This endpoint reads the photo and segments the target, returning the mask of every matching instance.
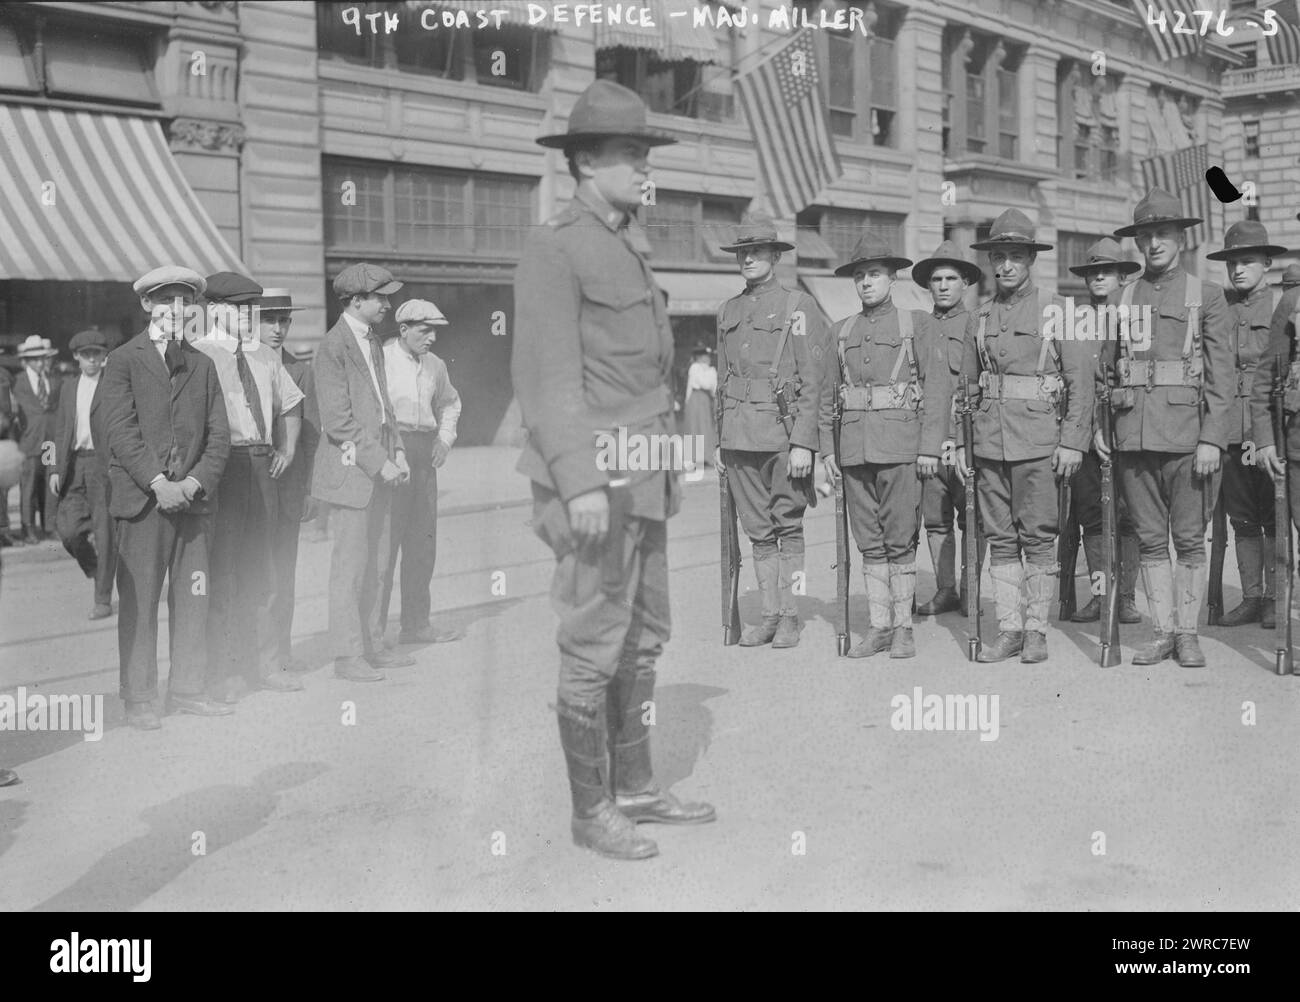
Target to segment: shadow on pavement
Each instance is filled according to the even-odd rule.
[[[705,704],[707,700],[726,695],[729,690],[700,684],[684,683],[657,686],[655,692],[655,725],[652,732],[652,751],[655,776],[663,788],[668,789],[692,774],[696,763],[710,745],[713,726],[713,714]]]
[[[27,801],[16,799],[10,799],[5,795],[16,796],[21,784],[21,778],[19,783],[0,792],[0,803],[0,857],[18,840],[16,834],[24,819]]]

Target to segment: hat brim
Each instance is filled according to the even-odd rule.
[[[876,263],[881,263],[895,271],[904,270],[913,266],[913,262],[909,259],[900,257],[884,256],[886,257],[859,258],[838,267],[833,274],[837,277],[851,277],[853,273],[859,266]]]
[[[609,132],[585,132],[556,134],[540,137],[534,141],[545,148],[562,149],[572,145],[611,138],[627,137],[641,141],[652,147],[664,146],[679,143],[676,138],[659,133],[647,131],[643,132],[613,131]]]
[[[975,243],[970,244],[972,250],[989,251],[1017,246],[1026,248],[1033,251],[1045,251],[1054,249],[1054,245],[1025,239],[992,239]]]
[[[1098,262],[1069,267],[1070,272],[1081,277],[1086,277],[1089,272],[1106,268],[1116,268],[1122,276],[1143,270],[1143,265],[1137,262],[1129,261],[1112,261],[1110,262]]]
[[[1257,253],[1269,257],[1274,257],[1287,253],[1289,249],[1274,245],[1266,245],[1254,245],[1229,248],[1206,254],[1207,260],[1226,261],[1233,257],[1253,253]]]
[[[182,281],[178,280],[161,283],[150,288],[139,292],[136,296],[143,297],[151,297],[157,290],[174,285],[179,285],[191,288],[196,298],[204,295],[206,291],[206,282],[201,282],[197,284],[189,281]]]
[[[1127,225],[1114,231],[1113,236],[1119,238],[1135,236],[1141,229],[1169,225],[1174,225],[1185,229],[1202,223],[1203,219],[1191,217],[1177,217],[1171,218],[1158,219]]]
[[[57,356],[59,350],[51,348],[47,349],[32,350],[25,352],[18,352],[16,356],[19,359],[30,359],[52,357]]]
[[[737,251],[766,246],[782,251],[795,250],[795,245],[785,241],[777,240],[764,240],[760,241],[744,241],[729,245],[721,246],[718,249],[729,254]]]
[[[950,267],[955,269],[969,285],[976,285],[983,276],[982,269],[970,262],[957,259],[939,258],[929,258],[921,261],[912,266],[912,276],[916,284],[927,288],[931,277],[934,271],[941,267]]]

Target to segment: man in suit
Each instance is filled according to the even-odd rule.
[[[128,723],[140,729],[157,729],[157,608],[164,579],[169,578],[170,657],[167,706],[170,711],[208,716],[231,714],[233,707],[210,700],[206,634],[210,584],[208,550],[219,482],[228,459],[230,434],[217,371],[209,358],[184,340],[183,332],[205,285],[203,278],[188,268],[165,265],[146,274],[133,287],[150,319],[149,327],[110,354],[92,410],[92,421],[104,429],[109,451],[110,511],[117,520],[121,695],[126,704]]]
[[[37,543],[51,534],[47,523],[53,520],[46,511],[47,469],[50,464],[59,396],[59,376],[50,372],[49,360],[58,354],[48,340],[33,334],[23,341],[17,354],[24,364],[24,371],[15,382],[12,391],[12,403],[20,434],[19,443],[24,459],[20,490],[21,531],[24,543]],[[39,531],[36,523],[39,515],[41,523]]]
[[[329,589],[330,642],[334,651],[335,677],[359,682],[383,680],[380,669],[413,665],[413,657],[384,651],[377,607],[383,568],[389,549],[392,488],[409,478],[409,469],[388,390],[380,336],[375,327],[391,309],[388,297],[402,287],[385,268],[363,263],[347,267],[334,279],[333,290],[344,306],[342,315],[320,343],[312,367],[322,429],[312,477],[312,496],[332,506],[333,545]]]
[[[271,598],[263,607],[264,614],[259,629],[263,673],[308,671],[311,666],[291,656],[291,639],[294,614],[296,565],[300,526],[314,517],[316,504],[310,493],[312,467],[319,440],[319,415],[316,403],[311,364],[290,353],[284,346],[295,311],[303,308],[293,306],[289,289],[267,288],[259,300],[262,342],[279,358],[285,370],[303,395],[301,429],[293,463],[275,480],[277,496],[276,517],[272,525],[270,550],[273,569]]]
[[[0,420],[5,426],[5,430],[0,436],[0,442],[9,438],[12,427],[12,390],[13,380],[7,368],[0,367]],[[0,488],[0,548],[12,546],[15,542],[10,533],[10,526],[8,506],[9,487]]]
[[[95,327],[76,334],[69,344],[82,373],[62,390],[56,424],[54,466],[49,476],[50,491],[59,501],[55,522],[65,549],[74,557],[87,577],[94,579],[94,605],[88,619],[95,620],[110,616],[116,560],[116,542],[113,518],[109,511],[109,490],[105,443],[96,442],[90,418],[108,350],[107,336]]]

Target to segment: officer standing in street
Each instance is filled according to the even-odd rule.
[[[922,482],[922,511],[927,541],[936,580],[936,592],[932,599],[917,607],[917,615],[932,616],[959,610],[964,617],[967,613],[965,587],[966,571],[963,539],[961,578],[956,578],[956,535],[953,524],[962,520],[965,507],[965,483],[954,462],[941,463],[938,472]],[[929,290],[934,304],[933,317],[947,355],[951,386],[955,388],[963,357],[965,335],[969,314],[964,299],[968,287],[979,283],[984,275],[978,266],[964,259],[955,243],[944,240],[932,257],[916,263],[912,270],[912,278],[919,285]],[[955,457],[955,410],[946,429],[943,457]],[[982,561],[983,539],[975,547]]]
[[[973,424],[980,522],[990,545],[990,567],[1000,631],[993,644],[984,646],[977,658],[983,662],[1002,661],[1020,653],[1023,664],[1047,660],[1046,630],[1056,568],[1054,548],[1060,514],[1055,478],[1071,478],[1077,469],[1090,436],[1093,392],[1089,352],[1076,341],[1057,338],[1047,326],[1050,314],[1063,317],[1064,300],[1035,286],[1031,270],[1038,252],[1052,246],[1035,240],[1033,225],[1020,210],[1008,209],[993,222],[988,239],[971,247],[989,251],[997,289],[993,298],[982,304],[968,322],[961,377],[968,382],[979,379],[980,397]]]
[[[657,854],[657,845],[637,832],[635,821],[693,824],[715,820],[710,804],[681,802],[654,782],[646,707],[653,704],[657,661],[671,632],[666,522],[681,506],[676,472],[635,463],[602,463],[598,435],[630,439],[671,433],[673,337],[664,303],[647,260],[649,244],[635,217],[649,173],[649,148],[675,142],[646,128],[646,106],[635,93],[611,81],[597,80],[580,96],[568,117],[568,132],[539,138],[540,146],[563,149],[577,187],[572,203],[532,234],[515,275],[516,328],[511,375],[528,437],[518,469],[532,480],[534,530],[553,551],[557,564],[550,597],[559,617],[560,666],[556,708],[573,804],[571,831],[576,844],[616,859],[643,859]]]
[[[1185,273],[1178,258],[1186,243],[1185,230],[1202,220],[1185,216],[1178,198],[1158,188],[1150,191],[1136,206],[1132,224],[1114,231],[1116,237],[1133,236],[1146,264],[1143,274],[1121,291],[1120,306],[1140,309],[1139,319],[1149,325],[1149,349],[1137,350],[1127,332],[1102,345],[1099,361],[1116,367],[1115,444],[1122,454],[1118,479],[1141,543],[1141,575],[1153,624],[1153,638],[1134,653],[1134,665],[1156,664],[1174,654],[1181,666],[1205,666],[1196,633],[1205,582],[1205,530],[1218,494],[1221,458],[1227,444],[1236,384],[1230,338],[1231,314],[1220,287]],[[1171,569],[1167,551],[1172,535],[1177,565]],[[1098,434],[1096,445],[1103,458],[1107,451]]]
[[[1088,249],[1085,263],[1068,269],[1087,283],[1090,295],[1090,307],[1094,312],[1098,340],[1094,341],[1091,364],[1095,367],[1101,344],[1111,330],[1103,326],[1106,315],[1101,308],[1114,303],[1125,277],[1142,270],[1141,264],[1123,258],[1120,245],[1113,238],[1102,238]],[[1101,469],[1099,456],[1094,448],[1089,448],[1072,483],[1072,502],[1075,522],[1082,531],[1083,545],[1091,582],[1103,567],[1103,546],[1114,544],[1102,537]],[[1116,504],[1119,539],[1117,617],[1121,624],[1135,624],[1142,620],[1134,601],[1140,560],[1137,536],[1123,498],[1118,496]],[[1071,621],[1078,623],[1096,622],[1100,619],[1102,596],[1095,595],[1071,616]]]
[[[1275,524],[1271,477],[1268,470],[1256,464],[1254,456],[1244,451],[1242,442],[1253,439],[1250,409],[1250,398],[1255,369],[1269,341],[1274,296],[1264,279],[1274,257],[1287,252],[1285,248],[1270,244],[1266,228],[1260,222],[1245,220],[1228,227],[1222,250],[1205,255],[1210,260],[1224,261],[1229,284],[1225,297],[1231,310],[1230,349],[1235,357],[1235,395],[1227,426],[1228,448],[1223,458],[1221,501],[1232,526],[1242,591],[1242,603],[1222,616],[1217,625],[1231,627],[1259,621],[1266,630],[1274,627],[1275,609],[1273,560]]]
[[[779,239],[774,218],[755,212],[741,222],[734,243],[721,249],[734,254],[747,289],[723,304],[718,315],[718,376],[722,407],[719,462],[727,474],[741,528],[751,541],[755,573],[762,601],[762,622],[743,629],[740,646],[797,647],[801,628],[795,595],[802,592],[805,550],[803,520],[805,509],[815,502],[812,472],[816,452],[831,457],[830,401],[831,381],[824,377],[830,329],[818,305],[805,293],[785,289],[775,275],[782,251],[793,250],[793,245]]]
[[[842,419],[837,467],[844,480],[845,501],[855,541],[862,556],[871,623],[863,639],[847,652],[850,658],[865,658],[886,649],[894,659],[915,658],[912,618],[923,480],[935,476],[951,414],[951,378],[942,328],[925,312],[895,308],[891,294],[897,271],[913,265],[884,242],[868,233],[861,237],[848,262],[835,270],[836,277],[852,277],[863,310],[836,323],[833,329],[839,367],[835,390],[842,395]]]

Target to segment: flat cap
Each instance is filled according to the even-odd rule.
[[[344,268],[333,280],[333,290],[340,299],[354,295],[378,294],[390,295],[400,290],[403,285],[386,268],[365,262],[361,262]]]
[[[140,296],[144,296],[161,287],[174,284],[186,285],[192,288],[197,296],[203,295],[207,284],[201,275],[189,268],[173,265],[165,265],[154,269],[144,275],[133,284],[133,291]]]
[[[220,302],[240,305],[254,302],[263,295],[263,287],[246,276],[234,272],[224,271],[208,276],[206,280],[206,297],[209,302]]]
[[[84,349],[98,349],[108,351],[108,338],[97,326],[82,331],[73,336],[69,345],[71,351],[75,353]]]
[[[413,299],[405,302],[396,309],[394,317],[396,324],[448,324],[449,322],[443,313],[430,301],[419,299]]]

